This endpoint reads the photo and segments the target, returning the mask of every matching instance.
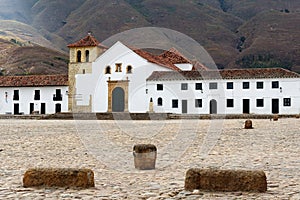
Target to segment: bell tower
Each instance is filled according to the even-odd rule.
[[[76,98],[76,80],[75,76],[78,74],[88,74],[92,73],[92,64],[101,54],[105,52],[107,48],[98,42],[96,38],[89,32],[88,35],[82,39],[72,44],[68,45],[69,50],[69,54],[68,77],[69,86],[68,97],[68,110],[71,112],[80,111],[79,106],[76,105],[75,96]],[[91,98],[89,107],[83,111],[87,111],[91,112]]]

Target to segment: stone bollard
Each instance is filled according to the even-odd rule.
[[[30,169],[25,172],[23,179],[23,186],[26,187],[64,187],[85,188],[94,187],[94,174],[92,170],[88,169],[81,169],[61,168],[38,168],[34,169]]]
[[[243,191],[252,192],[263,192],[267,191],[267,185],[266,176],[263,171],[231,170],[224,170],[202,169],[194,169],[189,169],[186,174],[185,183],[185,190],[191,191],[196,190],[212,191],[227,192]]]
[[[152,144],[136,144],[138,145],[134,145],[133,150],[134,160],[134,164],[136,169],[144,170],[148,170],[155,169],[155,164],[156,160],[157,150],[156,146]]]
[[[252,121],[249,119],[245,121],[245,124],[244,128],[247,129],[252,129],[253,128],[252,125]]]
[[[273,115],[273,121],[278,121],[279,117],[278,115]]]

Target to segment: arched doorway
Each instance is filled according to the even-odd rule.
[[[124,90],[120,87],[117,87],[113,90],[112,95],[112,111],[115,112],[124,112],[125,104],[125,94]]]
[[[210,114],[217,114],[217,101],[214,99],[213,98],[210,102]]]

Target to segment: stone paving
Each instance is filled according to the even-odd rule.
[[[168,199],[300,199],[300,120],[293,118],[276,121],[252,119],[254,129],[243,129],[245,120],[177,120],[155,121],[107,121],[85,120],[0,120],[1,133],[0,138],[0,199],[147,199],[151,200]],[[268,191],[264,193],[230,192],[208,192],[200,191],[188,192],[183,190],[186,171],[192,167],[226,169],[260,169],[266,172],[268,184]],[[95,188],[87,189],[57,188],[23,188],[22,183],[23,175],[27,169],[37,167],[90,168],[95,172]],[[155,170],[149,170],[141,171],[134,169],[132,150],[133,145],[140,143],[151,143],[156,145],[158,150],[157,165]]]

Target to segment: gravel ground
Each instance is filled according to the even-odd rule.
[[[292,118],[275,121],[257,119],[252,120],[254,129],[243,129],[245,120],[177,120],[155,121],[107,121],[85,120],[18,120],[14,119],[0,120],[1,133],[0,138],[0,199],[147,199],[151,200],[162,199],[300,199],[300,120]],[[227,192],[206,192],[200,191],[188,192],[183,190],[186,171],[191,167],[225,169],[255,169],[264,170],[267,176],[268,188],[267,193]],[[95,188],[87,189],[55,188],[23,188],[22,183],[23,175],[27,169],[38,167],[83,168],[91,168],[95,174]],[[139,143],[151,143],[156,145],[158,150],[157,155],[156,169],[140,171],[134,168],[132,150],[133,145]]]

